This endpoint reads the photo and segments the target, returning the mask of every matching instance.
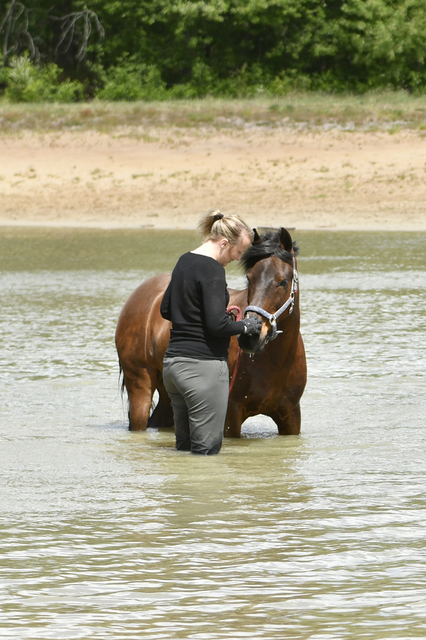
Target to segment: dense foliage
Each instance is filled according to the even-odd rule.
[[[93,96],[115,100],[162,99],[169,97],[198,97],[206,95],[249,96],[263,92],[270,95],[282,95],[291,89],[361,92],[376,88],[397,88],[419,93],[426,90],[426,0],[89,0],[88,5],[82,0],[25,0],[21,3],[13,0],[0,10],[0,37],[4,67],[0,74],[0,83],[10,100],[30,100],[40,89],[45,99],[57,100]],[[69,80],[62,91],[45,88]],[[26,72],[29,87],[21,85]]]

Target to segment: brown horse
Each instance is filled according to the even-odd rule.
[[[306,358],[300,330],[300,312],[296,262],[297,250],[288,231],[282,228],[275,231],[267,231],[261,238],[257,233],[254,242],[242,258],[248,281],[248,288],[241,291],[230,290],[230,306],[237,306],[246,314],[257,314],[264,320],[259,336],[242,335],[231,339],[228,361],[232,384],[225,426],[225,436],[240,437],[242,423],[249,417],[260,414],[268,415],[276,422],[280,435],[300,434],[301,419],[299,402],[306,383]],[[171,274],[162,274],[146,281],[133,292],[122,309],[116,331],[116,344],[125,387],[128,393],[130,430],[144,430],[148,427],[173,427],[173,418],[171,405],[162,381],[162,362],[169,340],[170,323],[161,317],[160,304]],[[157,388],[159,395],[158,404],[150,417],[153,395]]]

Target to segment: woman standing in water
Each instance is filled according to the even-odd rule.
[[[228,400],[229,376],[227,360],[230,337],[244,333],[259,334],[262,321],[256,317],[234,322],[226,311],[229,301],[224,266],[235,260],[239,260],[244,252],[252,244],[254,233],[238,215],[224,215],[217,209],[207,213],[201,220],[198,227],[204,241],[199,247],[181,256],[172,273],[172,277],[161,304],[161,315],[172,322],[170,342],[164,358],[163,380],[173,408],[177,450],[187,450],[195,454],[208,455],[219,453],[222,443]]]

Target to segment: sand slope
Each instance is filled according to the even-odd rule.
[[[343,132],[335,131],[298,132],[255,127],[232,131],[165,129],[118,131],[112,135],[84,132],[39,135],[30,133],[0,138],[0,224],[117,227],[194,228],[201,213],[217,205],[223,212],[239,212],[252,225],[283,225],[300,229],[330,228],[353,229],[426,230],[426,138],[422,131],[384,132]]]

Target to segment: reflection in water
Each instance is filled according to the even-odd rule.
[[[300,261],[303,333],[307,349],[309,378],[302,404],[302,437],[279,438],[272,422],[262,416],[248,420],[241,440],[226,440],[221,455],[205,459],[174,451],[172,432],[128,433],[126,426],[126,405],[121,400],[113,338],[117,315],[128,294],[151,272],[171,269],[178,254],[192,246],[193,233],[115,232],[11,230],[0,236],[1,349],[0,362],[2,380],[0,472],[1,484],[0,637],[25,639],[71,638],[189,638],[209,640],[224,638],[318,638],[331,639],[424,637],[426,588],[424,469],[425,442],[424,415],[426,236],[417,234],[296,233],[302,251]],[[244,281],[236,268],[229,273],[229,283],[236,287]],[[160,241],[165,258],[158,254]]]

